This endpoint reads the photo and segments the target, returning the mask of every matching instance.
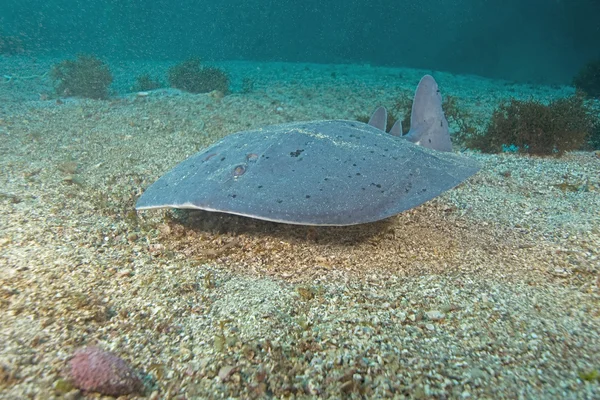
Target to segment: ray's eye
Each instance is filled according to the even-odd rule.
[[[246,172],[246,167],[243,165],[239,165],[235,167],[233,171],[233,175],[234,177],[238,177],[242,175]]]

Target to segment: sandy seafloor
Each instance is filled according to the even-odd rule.
[[[234,62],[217,64],[231,74],[233,93],[225,97],[158,89],[143,97],[127,91],[137,74],[147,71],[162,75],[170,64],[112,62],[115,92],[109,100],[55,99],[47,77],[22,78],[43,74],[56,59],[0,58],[0,161],[0,399],[95,398],[99,395],[65,391],[65,366],[74,349],[95,344],[127,360],[145,380],[146,392],[129,398],[489,398],[600,399],[600,382],[583,380],[580,375],[600,369],[600,158],[592,152],[569,153],[560,159],[464,153],[482,162],[482,170],[462,185],[417,208],[378,223],[348,227],[299,227],[202,212],[147,211],[136,215],[132,207],[144,189],[175,164],[231,132],[287,121],[343,118],[355,119],[412,92],[425,71],[364,66]],[[484,123],[499,102],[512,97],[548,100],[573,94],[573,88],[537,86],[435,72],[443,94],[457,97],[459,104]],[[254,81],[253,91],[241,92],[244,77]]]

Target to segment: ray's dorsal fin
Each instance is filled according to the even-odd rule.
[[[402,128],[402,124],[401,120],[397,120],[392,127],[389,132],[391,135],[400,137],[401,136],[403,131]]]
[[[385,132],[387,125],[387,112],[386,107],[380,106],[372,114],[368,123],[370,125]]]
[[[413,102],[411,116],[411,127],[405,138],[410,141],[421,146],[440,151],[452,151],[452,145],[448,128],[448,123],[442,108],[442,98],[436,82],[431,75],[425,75],[420,81],[416,90]]]

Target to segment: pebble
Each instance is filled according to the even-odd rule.
[[[437,310],[433,310],[425,313],[426,317],[430,320],[434,321],[438,321],[443,319],[445,318],[445,314],[442,312]]]
[[[221,367],[218,373],[218,377],[219,377],[221,381],[226,381],[236,369],[236,367],[232,366],[225,366]]]

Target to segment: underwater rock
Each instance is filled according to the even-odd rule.
[[[112,353],[93,346],[78,349],[69,363],[70,369],[69,374],[75,387],[88,392],[97,392],[104,395],[119,396],[139,392],[143,389],[143,385],[136,373],[124,360]]]

